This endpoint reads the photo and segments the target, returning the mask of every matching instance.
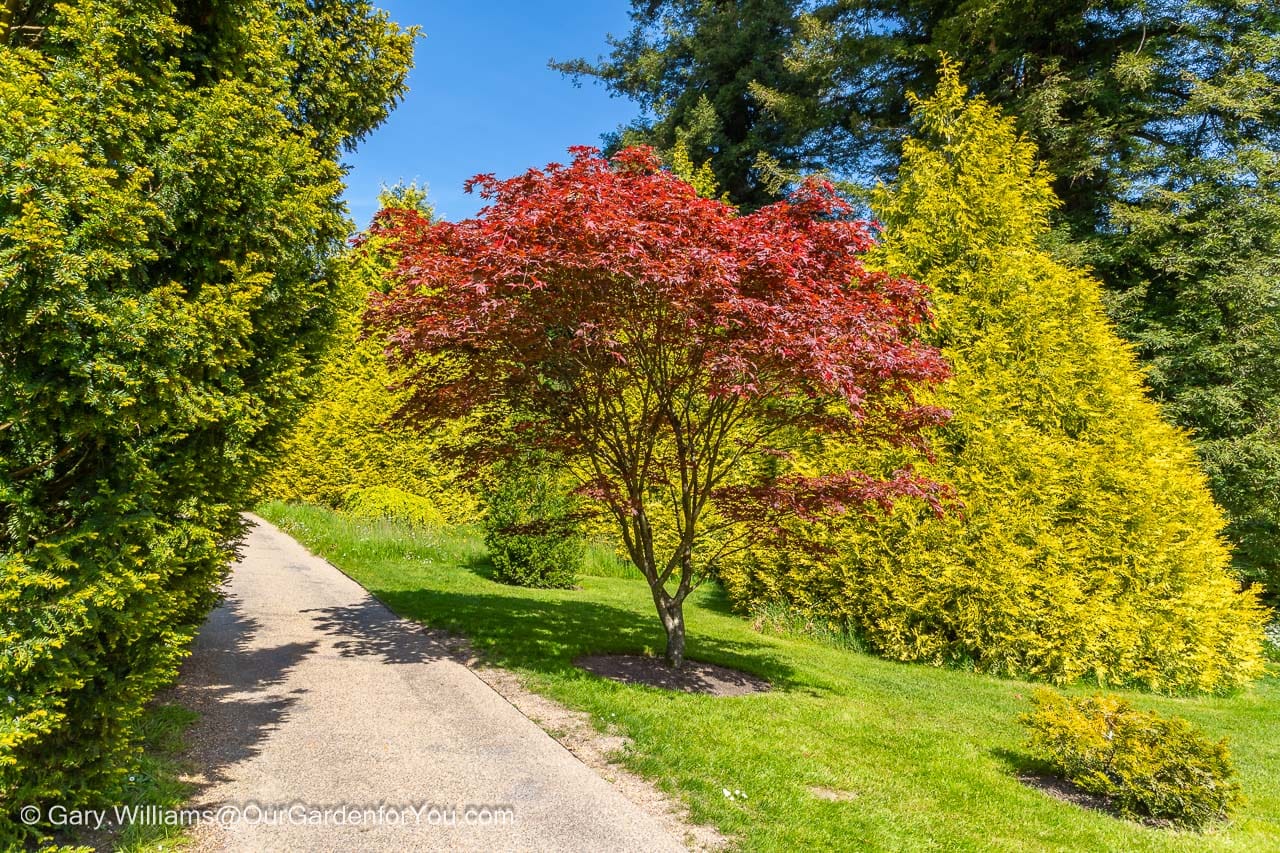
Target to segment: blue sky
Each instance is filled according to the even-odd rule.
[[[479,210],[480,199],[462,193],[462,183],[476,173],[493,172],[505,177],[554,160],[564,161],[569,144],[600,144],[600,135],[639,114],[634,102],[610,97],[601,86],[587,81],[579,88],[547,66],[547,59],[592,58],[607,51],[605,33],[624,34],[629,28],[627,0],[554,0],[446,2],[439,0],[383,0],[379,3],[400,25],[420,25],[426,37],[419,41],[407,96],[387,122],[346,159],[349,165],[347,201],[358,227],[365,227],[375,210],[379,186],[401,180],[426,182],[439,214],[450,219],[466,218]]]

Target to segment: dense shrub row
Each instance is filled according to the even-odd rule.
[[[462,423],[427,434],[391,418],[403,403],[407,392],[397,389],[398,373],[389,368],[383,354],[383,341],[375,336],[363,336],[362,318],[369,294],[380,285],[387,261],[375,240],[343,258],[342,309],[332,348],[318,370],[319,391],[286,439],[283,451],[261,491],[272,498],[316,503],[338,509],[349,509],[353,501],[367,508],[371,496],[397,494],[418,499],[411,511],[404,497],[399,504],[384,504],[384,512],[414,524],[425,503],[449,521],[456,523],[475,520],[480,511],[476,488],[456,467],[442,461],[439,451],[461,442]],[[407,195],[384,195],[387,204],[426,204],[412,187]]]
[[[936,97],[917,108],[917,138],[907,143],[897,184],[876,197],[875,208],[885,225],[879,263],[934,287],[938,325],[936,337],[956,372],[935,398],[955,415],[935,441],[936,460],[921,467],[928,476],[954,486],[965,509],[940,520],[917,507],[900,506],[888,521],[855,519],[831,535],[829,554],[758,550],[721,572],[731,595],[745,610],[779,598],[847,623],[882,653],[894,659],[967,663],[982,670],[1068,681],[1083,677],[1162,690],[1224,690],[1259,675],[1263,611],[1230,573],[1228,551],[1219,537],[1223,524],[1187,437],[1162,421],[1157,406],[1146,398],[1132,353],[1106,322],[1096,281],[1056,261],[1040,247],[1054,201],[1047,176],[1037,167],[1033,148],[1016,137],[1013,124],[982,101],[967,102],[953,72]],[[828,447],[820,452],[858,456],[860,463],[891,468],[910,459],[903,453],[869,459],[855,447]]]
[[[0,23],[0,410],[0,848],[30,833],[13,814],[24,803],[80,804],[106,798],[133,765],[140,709],[175,670],[228,562],[248,488],[262,472],[280,424],[300,407],[310,366],[335,314],[329,263],[349,228],[341,215],[338,152],[379,123],[400,91],[413,41],[359,0],[323,4],[253,1],[86,3],[7,5]],[[321,44],[321,33],[346,33],[346,40]]]

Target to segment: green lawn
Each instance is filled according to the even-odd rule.
[[[578,591],[540,591],[504,586],[489,579],[482,544],[466,531],[436,534],[350,519],[321,509],[272,503],[260,512],[356,579],[393,609],[420,622],[466,634],[491,662],[523,674],[530,687],[573,708],[589,711],[598,725],[613,727],[634,741],[625,763],[686,800],[697,820],[711,822],[752,850],[840,849],[847,850],[1280,850],[1280,680],[1273,675],[1245,694],[1228,698],[1168,698],[1127,692],[1137,706],[1189,718],[1215,736],[1229,736],[1248,802],[1230,825],[1202,834],[1153,829],[1060,802],[1019,783],[1014,774],[1028,763],[1016,719],[1034,685],[951,670],[895,663],[809,639],[763,635],[730,611],[720,592],[707,588],[694,595],[688,607],[689,657],[757,672],[776,685],[770,693],[734,698],[709,698],[618,685],[576,670],[570,660],[588,652],[661,651],[662,634],[644,582],[624,577],[584,577]],[[835,802],[813,795],[813,786],[850,792],[850,798]],[[743,790],[745,798],[727,799],[722,790]]]

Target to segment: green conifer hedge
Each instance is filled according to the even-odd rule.
[[[309,370],[335,315],[330,262],[349,230],[342,213],[339,153],[381,122],[402,90],[414,40],[362,0],[198,2],[84,0],[78,3],[6,3],[0,15],[0,591],[0,848],[7,849],[41,830],[17,819],[22,804],[76,806],[110,799],[135,762],[140,713],[157,688],[174,677],[188,641],[216,597],[249,489],[262,473],[278,432],[305,397]]]

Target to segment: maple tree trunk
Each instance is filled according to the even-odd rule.
[[[683,613],[682,601],[671,598],[655,591],[655,599],[667,638],[665,657],[668,663],[674,668],[680,668],[684,662],[685,639],[685,623]]]

